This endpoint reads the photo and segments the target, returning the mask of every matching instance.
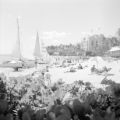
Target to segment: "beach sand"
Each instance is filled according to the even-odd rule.
[[[85,69],[79,70],[77,68],[76,72],[66,72],[66,71],[71,68],[69,67],[65,68],[59,67],[53,67],[49,68],[49,74],[51,75],[51,79],[52,83],[54,83],[60,79],[62,79],[65,83],[70,84],[77,80],[82,80],[84,82],[91,82],[93,86],[98,87],[96,88],[100,88],[101,86],[101,84],[100,84],[102,80],[103,80],[105,76],[103,75],[92,74],[91,71],[91,69],[92,63],[87,62],[83,62],[82,64],[83,66],[87,65],[89,67],[83,68]],[[110,79],[118,83],[120,83],[120,59],[119,61],[107,62],[105,63],[106,67],[111,68],[112,68],[111,71],[108,72],[108,79]],[[43,66],[39,66],[37,70],[36,68],[25,69],[18,72],[14,72],[13,69],[9,68],[0,68],[0,73],[4,73],[8,76],[13,77],[29,75],[36,71],[41,71],[39,70],[43,69]],[[73,67],[77,67],[75,66],[77,65],[73,66]]]
[[[101,87],[101,83],[100,85],[101,81],[105,78],[105,75],[101,75],[93,74],[91,72],[91,66],[93,65],[89,65],[89,66],[81,70],[76,70],[78,71],[71,73],[73,72],[64,72],[69,68],[54,68],[50,69],[51,79],[53,83],[60,79],[62,79],[65,83],[70,84],[77,80],[83,80],[83,82],[91,82],[93,85],[94,86],[98,88]],[[107,78],[112,80],[118,83],[120,83],[120,61],[117,62],[115,61],[111,62],[106,62],[106,66],[109,68],[112,68],[111,71],[108,72],[108,76]],[[83,65],[88,65],[87,62]]]

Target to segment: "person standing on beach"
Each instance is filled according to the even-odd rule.
[[[38,61],[37,63],[37,57],[35,60],[35,66],[37,69],[37,65]]]

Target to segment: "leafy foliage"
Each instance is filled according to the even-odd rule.
[[[6,86],[4,82],[3,81],[4,77],[5,78],[4,74],[1,74],[0,77],[0,99],[4,99],[7,93]]]
[[[46,118],[47,114],[52,113],[55,119],[73,118],[74,120],[79,119],[88,119],[92,113],[93,117],[92,120],[100,118],[101,120],[105,119],[106,120],[110,119],[113,120],[120,117],[120,111],[119,113],[120,107],[119,109],[120,103],[119,99],[120,97],[120,85],[115,83],[114,84],[110,83],[109,82],[110,87],[109,88],[112,92],[113,93],[108,92],[108,89],[102,90],[104,89],[97,89],[92,86],[90,82],[88,82],[84,83],[82,80],[76,81],[72,84],[67,85],[63,83],[61,79],[52,86],[48,87],[45,84],[45,78],[41,76],[42,74],[38,73],[40,74],[36,77],[31,75],[15,77],[8,78],[3,75],[1,75],[2,81],[0,85],[2,86],[0,90],[3,92],[7,93],[8,97],[12,98],[11,99],[1,100],[0,103],[0,110],[1,118],[7,118],[9,114],[13,114],[13,110],[14,108],[15,110],[18,105],[24,105],[24,109],[21,107],[18,109],[22,111],[22,115],[20,115],[22,120],[25,119],[31,119],[35,116],[34,120]],[[68,97],[72,98],[70,99],[66,99],[65,97],[67,93],[70,93]],[[48,112],[48,113],[46,111],[42,110],[45,106]],[[68,107],[63,104],[67,102],[68,106]],[[68,103],[72,101],[74,101],[70,104]],[[10,108],[8,104],[8,103],[10,103]],[[74,113],[70,112],[70,108],[72,112]],[[18,103],[14,102],[17,101]],[[10,119],[10,115],[9,118],[7,119]],[[72,107],[69,106],[71,105]]]
[[[50,55],[54,55],[56,52],[60,54],[58,55],[65,56],[75,56],[82,55],[83,54],[83,50],[81,48],[80,44],[75,45],[69,44],[70,45],[66,45],[52,46],[48,46],[47,49]]]

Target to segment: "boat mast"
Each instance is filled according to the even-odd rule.
[[[19,27],[20,29],[19,24],[19,18],[17,18],[17,33],[18,45],[19,58],[20,61],[21,59],[21,54],[20,41],[20,31]]]
[[[21,51],[20,46],[20,32],[19,28],[20,30],[19,25],[19,21],[17,17],[17,38],[15,46],[13,50],[12,55],[15,59],[16,58],[21,61],[22,59]]]

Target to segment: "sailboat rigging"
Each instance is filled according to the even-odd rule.
[[[10,55],[12,60],[5,62],[4,63],[0,65],[0,67],[7,67],[12,68],[18,71],[19,68],[29,68],[34,67],[35,63],[40,64],[46,64],[50,61],[49,56],[49,54],[48,54],[46,49],[43,44],[41,40],[39,42],[39,36],[38,31],[36,37],[36,41],[33,56],[34,54],[35,60],[36,61],[33,61],[26,59],[22,56],[21,50],[20,37],[20,31],[19,20],[17,17],[17,38],[15,48],[13,50],[12,54]]]

